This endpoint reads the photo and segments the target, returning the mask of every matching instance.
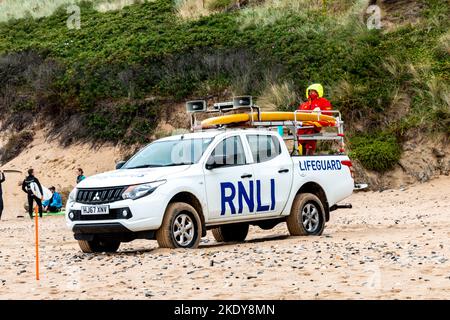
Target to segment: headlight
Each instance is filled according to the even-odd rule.
[[[150,194],[158,187],[166,182],[166,180],[160,180],[162,181],[157,181],[149,183],[137,185],[134,185],[127,188],[122,195],[123,200],[124,199],[130,199],[135,200],[141,198]]]
[[[76,201],[76,197],[77,189],[75,189],[77,188],[73,189],[70,193],[68,197],[69,202],[74,202]]]

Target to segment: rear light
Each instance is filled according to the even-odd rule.
[[[355,174],[354,173],[354,169],[352,165],[352,162],[349,160],[345,160],[341,161],[341,164],[349,167],[352,179],[354,179]]]
[[[352,164],[350,160],[342,160],[341,163],[343,165],[345,165],[349,167],[352,167]]]

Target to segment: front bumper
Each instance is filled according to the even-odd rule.
[[[92,241],[94,238],[98,240],[114,240],[123,242],[127,242],[132,241],[136,239],[150,239],[150,240],[155,238],[155,231],[146,231],[134,232],[128,229],[121,224],[116,222],[110,223],[91,223],[75,224],[73,228],[74,236],[75,240],[83,240]]]
[[[99,225],[111,223],[118,224],[124,227],[130,232],[136,232],[152,230],[157,230],[161,226],[166,207],[168,201],[165,201],[159,197],[155,197],[153,194],[136,200],[129,199],[105,204],[109,206],[110,213],[107,215],[81,215],[81,208],[84,204],[73,202],[68,202],[66,209],[66,224],[71,230],[75,232],[75,226],[79,228],[84,225]],[[71,211],[73,214],[73,219],[69,218]],[[83,233],[81,231],[77,233]]]

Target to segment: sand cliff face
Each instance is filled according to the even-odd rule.
[[[92,175],[98,173],[113,170],[116,162],[120,160],[124,150],[119,147],[108,145],[94,146],[87,144],[78,144],[65,148],[59,145],[57,141],[48,140],[44,130],[37,130],[35,134],[33,142],[21,152],[19,156],[0,167],[0,169],[11,169],[20,171],[23,173],[6,173],[6,181],[4,184],[4,198],[6,210],[6,216],[14,216],[19,214],[23,214],[23,205],[26,198],[19,185],[24,179],[29,168],[35,168],[35,174],[44,186],[48,187],[53,185],[58,190],[67,192],[73,188],[76,184],[76,169],[80,167],[84,170],[86,176]],[[5,136],[0,142],[0,148],[5,142]]]

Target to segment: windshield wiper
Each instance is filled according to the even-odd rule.
[[[158,167],[162,166],[163,165],[147,164],[145,165],[139,165],[139,166],[124,168],[127,169],[136,169],[143,168]]]
[[[160,166],[164,167],[176,166],[185,165],[191,165],[194,163],[190,162],[182,162],[178,163],[174,163],[162,165]]]
[[[190,162],[181,162],[179,163],[161,164],[149,164],[132,167],[126,168],[124,169],[136,169],[143,168],[160,167],[167,167],[174,166],[187,165],[191,165],[194,163]]]

